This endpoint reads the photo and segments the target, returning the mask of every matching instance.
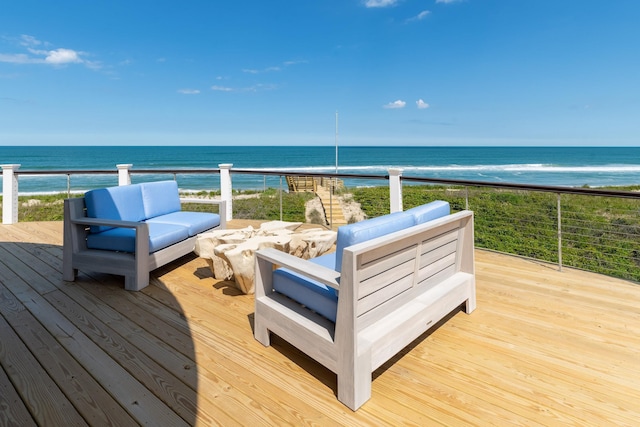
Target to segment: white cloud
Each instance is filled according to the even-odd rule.
[[[21,35],[19,44],[26,47],[38,46],[42,44],[44,44],[33,36],[25,35]]]
[[[364,5],[368,8],[378,8],[394,6],[399,1],[397,0],[365,0]]]
[[[422,100],[423,99],[419,99],[416,103],[418,109],[426,109],[430,107],[430,105]]]
[[[246,73],[253,74],[265,73],[272,72],[277,72],[282,70],[283,69],[279,66],[270,66],[261,70],[255,69],[243,69],[242,71]]]
[[[20,46],[25,47],[28,53],[14,53],[6,54],[0,53],[0,62],[4,62],[18,64],[43,64],[57,66],[76,63],[83,64],[89,68],[96,70],[101,68],[101,63],[84,59],[85,54],[87,53],[67,48],[47,49],[40,48],[43,46],[49,46],[51,43],[43,42],[30,35],[21,35],[17,43]]]
[[[306,64],[310,61],[304,60],[292,60],[290,61],[285,61],[284,64],[286,66],[291,66],[301,64]]]
[[[436,4],[437,3],[449,4],[459,2],[464,0],[436,0]]]
[[[223,92],[255,92],[273,90],[277,89],[277,86],[272,84],[257,84],[252,86],[246,87],[235,87],[221,86],[217,85],[211,86],[211,90]]]
[[[76,51],[69,49],[60,48],[48,52],[46,57],[44,61],[49,64],[59,65],[61,64],[76,63],[80,63],[84,62],[80,57],[80,53]]]
[[[431,14],[431,12],[427,10],[424,10],[417,15],[411,18],[407,19],[407,22],[418,21],[425,19],[427,16]]]
[[[233,88],[221,86],[215,85],[210,88],[215,91],[230,92],[234,90]]]
[[[194,89],[180,89],[179,88],[178,93],[189,95],[193,95],[201,93],[200,92],[200,90]]]
[[[396,100],[396,101],[389,103],[383,106],[384,108],[389,109],[400,109],[405,107],[406,106],[406,102],[401,100]]]
[[[36,63],[37,61],[25,54],[0,54],[0,62],[19,64]]]
[[[284,70],[284,68],[300,64],[305,64],[309,62],[305,60],[298,60],[296,61],[285,61],[282,65],[270,66],[263,69],[242,69],[242,72],[250,74],[256,74],[274,72],[279,72]]]

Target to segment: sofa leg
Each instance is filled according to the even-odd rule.
[[[367,357],[358,357],[357,361],[351,369],[345,369],[344,365],[342,372],[338,372],[337,377],[338,399],[340,401],[352,410],[355,411],[367,401],[371,398],[371,388],[372,376],[370,360],[370,352],[367,352]]]
[[[465,308],[465,312],[466,314],[470,314],[475,310],[476,306],[475,298],[468,298],[470,299],[466,300],[464,304]]]
[[[148,286],[149,282],[149,274],[143,275],[125,276],[125,290],[132,291],[139,291]]]
[[[470,284],[469,294],[469,298],[465,301],[464,306],[465,304],[465,310],[466,314],[469,314],[473,312],[476,308],[476,300],[475,283]]]
[[[270,346],[270,333],[267,327],[263,326],[261,322],[257,320],[259,316],[254,315],[254,338],[266,347]]]
[[[73,282],[77,276],[78,272],[78,270],[64,264],[63,269],[63,280],[66,281]]]

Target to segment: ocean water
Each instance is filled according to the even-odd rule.
[[[640,183],[640,147],[338,147],[338,173],[386,176],[390,167],[403,169],[403,176],[565,186],[573,187],[587,185],[593,187],[635,185]],[[0,164],[21,164],[19,172],[40,171],[105,170],[116,172],[116,164],[133,164],[132,170],[155,169],[166,169],[169,173],[155,176],[133,175],[133,182],[160,179],[172,179],[175,171],[180,188],[186,190],[219,189],[219,177],[206,174],[187,175],[178,173],[182,169],[216,169],[220,163],[232,163],[234,168],[258,170],[256,175],[232,175],[233,183],[235,189],[257,189],[280,186],[280,178],[260,175],[258,171],[336,172],[336,146],[290,147],[207,146],[155,147],[88,146],[80,147],[67,146],[55,147],[38,147],[0,147]],[[20,194],[61,192],[67,190],[67,176],[53,175],[19,176]],[[109,175],[70,175],[71,190],[78,191],[117,184],[117,174]],[[347,180],[347,186],[386,185],[384,180]]]

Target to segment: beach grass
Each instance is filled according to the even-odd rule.
[[[253,190],[234,192],[233,211],[233,217],[239,219],[271,220],[280,219],[280,208],[281,202],[279,190],[270,188],[265,191],[253,191]],[[19,196],[18,222],[41,221],[63,221],[63,213],[64,199],[68,197],[67,192],[55,194]],[[305,222],[305,203],[315,196],[311,193],[292,193],[282,192],[282,221]],[[186,203],[183,208],[192,211],[204,211],[217,213],[217,207],[208,204]],[[212,198],[220,195],[219,191],[201,191],[203,192],[185,194],[185,196],[191,197]],[[81,193],[70,197],[82,197]]]
[[[311,193],[294,193],[282,192],[276,189],[269,188],[264,191],[254,191],[252,190],[233,193],[233,218],[238,219],[269,220],[279,220],[282,206],[282,220],[294,222],[306,222],[305,213],[305,204],[310,200],[316,196]],[[182,209],[193,211],[212,211],[211,205],[195,204],[185,204]],[[216,195],[215,193],[205,194],[199,193],[195,196],[200,196],[211,197]]]
[[[449,200],[453,211],[469,209],[475,212],[475,242],[477,247],[536,259],[553,263],[561,263],[565,266],[583,269],[638,282],[640,278],[640,202],[634,199],[563,194],[558,201],[557,194],[540,192],[500,190],[486,188],[429,186],[408,186],[403,186],[403,204],[406,209],[435,200]],[[361,203],[361,207],[369,218],[389,213],[389,193],[386,187],[351,189],[354,199]],[[637,191],[640,187],[616,187],[615,190]],[[558,205],[560,205],[560,229],[558,225]],[[558,239],[561,235],[561,250]]]

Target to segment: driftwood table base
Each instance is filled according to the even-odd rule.
[[[233,280],[239,290],[246,294],[254,294],[254,276],[255,252],[260,249],[273,248],[306,259],[312,258],[324,254],[330,250],[336,241],[336,232],[319,228],[300,231],[295,230],[303,223],[295,222],[272,221],[263,224],[257,229],[250,227],[234,230],[216,230],[199,235],[196,241],[195,250],[197,255],[207,260],[215,278],[219,280]]]

